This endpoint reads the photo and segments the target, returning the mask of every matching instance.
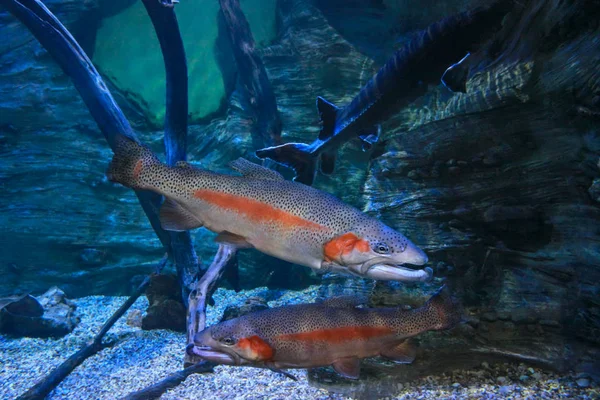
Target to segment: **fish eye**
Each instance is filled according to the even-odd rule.
[[[388,246],[386,244],[382,243],[378,242],[380,243],[375,243],[373,246],[373,250],[378,253],[381,254],[389,254],[390,251]]]
[[[219,341],[225,345],[230,346],[235,344],[235,340],[233,338],[229,337],[224,337],[226,338],[223,338]]]

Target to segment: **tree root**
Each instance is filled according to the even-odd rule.
[[[228,265],[232,267],[236,260],[235,256],[237,252],[236,247],[221,244],[210,266],[199,281],[198,280],[196,286],[191,292],[189,298],[187,322],[187,345],[192,344],[194,335],[204,329],[206,325],[206,311],[207,301],[210,294],[215,288],[216,284]],[[201,361],[199,357],[186,353],[184,360],[184,367],[188,367]]]
[[[146,388],[136,392],[132,392],[120,400],[149,400],[158,398],[168,390],[177,386],[185,380],[190,374],[212,372],[213,368],[216,365],[207,361],[203,361],[192,365],[180,371],[178,371],[172,374],[158,382]]]

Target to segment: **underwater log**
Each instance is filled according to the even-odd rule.
[[[255,42],[248,22],[241,8],[238,0],[219,0],[221,9],[231,42],[241,82],[244,88],[249,102],[255,114],[257,123],[253,130],[257,133],[253,136],[262,146],[272,146],[280,143],[282,125],[278,111],[275,96],[263,62],[255,50]]]
[[[117,135],[123,135],[137,141],[132,128],[108,90],[103,80],[85,53],[73,37],[44,4],[37,0],[0,0],[5,7],[28,28],[40,43],[53,57],[63,70],[71,79],[108,143],[113,148],[116,142]],[[142,206],[162,244],[170,251],[170,236],[160,225],[158,214],[161,197],[153,193],[136,191],[137,196]]]
[[[17,399],[20,400],[39,400],[43,399],[53,390],[78,366],[87,359],[105,348],[113,346],[114,342],[103,343],[102,340],[106,334],[114,324],[135,302],[145,291],[150,282],[151,275],[148,275],[136,290],[120,308],[105,322],[100,331],[95,337],[92,343],[83,348],[71,356],[51,372],[43,379],[37,383]],[[154,274],[158,274],[162,271],[168,260],[168,256],[166,254],[161,261],[157,264]]]
[[[176,16],[173,7],[168,7],[154,0],[144,0],[143,3],[152,22],[160,45],[165,67],[166,81],[166,108],[164,134],[164,141],[167,165],[173,166],[179,161],[186,161],[188,104],[188,76],[186,56]],[[174,259],[178,277],[182,290],[182,300],[186,302],[194,280],[198,272],[199,265],[197,256],[193,248],[192,240],[189,232],[170,232],[172,256]]]
[[[197,284],[190,294],[189,298],[187,324],[187,345],[193,344],[193,339],[195,334],[203,330],[206,326],[206,309],[208,297],[214,288],[217,282],[227,267],[235,267],[231,264],[235,263],[235,256],[237,252],[237,248],[230,245],[220,244],[212,263]],[[201,361],[197,356],[185,352],[184,368]]]
[[[194,364],[180,371],[178,371],[172,374],[158,382],[144,389],[129,394],[120,400],[144,400],[157,399],[169,389],[176,387],[186,379],[190,374],[211,372],[215,364],[207,361],[203,361],[196,364]]]
[[[53,57],[63,70],[71,79],[108,143],[113,149],[118,135],[126,136],[137,142],[135,133],[107,88],[103,80],[85,53],[70,33],[44,5],[37,0],[0,0],[3,5],[29,29],[39,42]],[[141,205],[158,237],[168,253],[173,257],[178,269],[194,271],[197,267],[197,258],[188,234],[173,234],[162,229],[158,216],[158,211],[163,198],[159,195],[146,191],[135,191]],[[175,157],[185,153],[185,145],[181,146],[181,139],[175,140],[168,139],[167,154],[173,153]],[[175,129],[168,129],[165,135],[179,137],[183,135],[170,134]],[[168,109],[180,106],[167,101]],[[186,128],[182,131],[186,134],[188,122],[184,122]],[[185,279],[189,285],[193,278]],[[182,90],[172,90],[179,95]],[[171,118],[180,122],[180,117]],[[173,30],[172,23],[169,28]],[[187,82],[185,91],[187,95]],[[182,85],[170,85],[177,87]],[[185,65],[185,54],[183,60]]]

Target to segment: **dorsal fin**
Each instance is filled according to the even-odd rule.
[[[177,161],[175,165],[175,167],[180,168],[195,168],[194,166],[189,163],[185,161]]]
[[[358,306],[364,304],[359,297],[355,296],[347,295],[349,296],[340,296],[329,298],[324,300],[321,304],[328,307],[339,308],[354,308]]]
[[[338,111],[340,111],[338,107],[319,96],[317,99],[317,107],[319,115],[322,123],[322,127],[319,136],[319,140],[325,140],[331,137],[334,133],[335,125]]]
[[[228,165],[230,168],[240,173],[245,177],[257,179],[274,180],[284,180],[284,177],[279,173],[275,171],[265,167],[259,165],[249,161],[243,158],[239,158],[230,162]]]

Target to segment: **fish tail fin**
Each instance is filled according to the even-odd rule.
[[[256,151],[256,156],[262,159],[267,158],[293,169],[296,174],[295,181],[310,185],[313,183],[316,170],[316,160],[311,151],[310,146],[302,143],[289,143],[281,145],[265,148]]]
[[[152,165],[160,163],[158,159],[150,149],[125,136],[119,135],[116,140],[113,158],[110,163],[106,175],[109,180],[131,188],[142,188],[142,184],[140,178],[142,170]]]
[[[450,329],[455,326],[463,320],[463,308],[459,301],[451,295],[450,291],[446,286],[442,286],[427,302],[424,306],[426,310],[432,317],[433,325],[430,329],[437,330],[441,330]]]

